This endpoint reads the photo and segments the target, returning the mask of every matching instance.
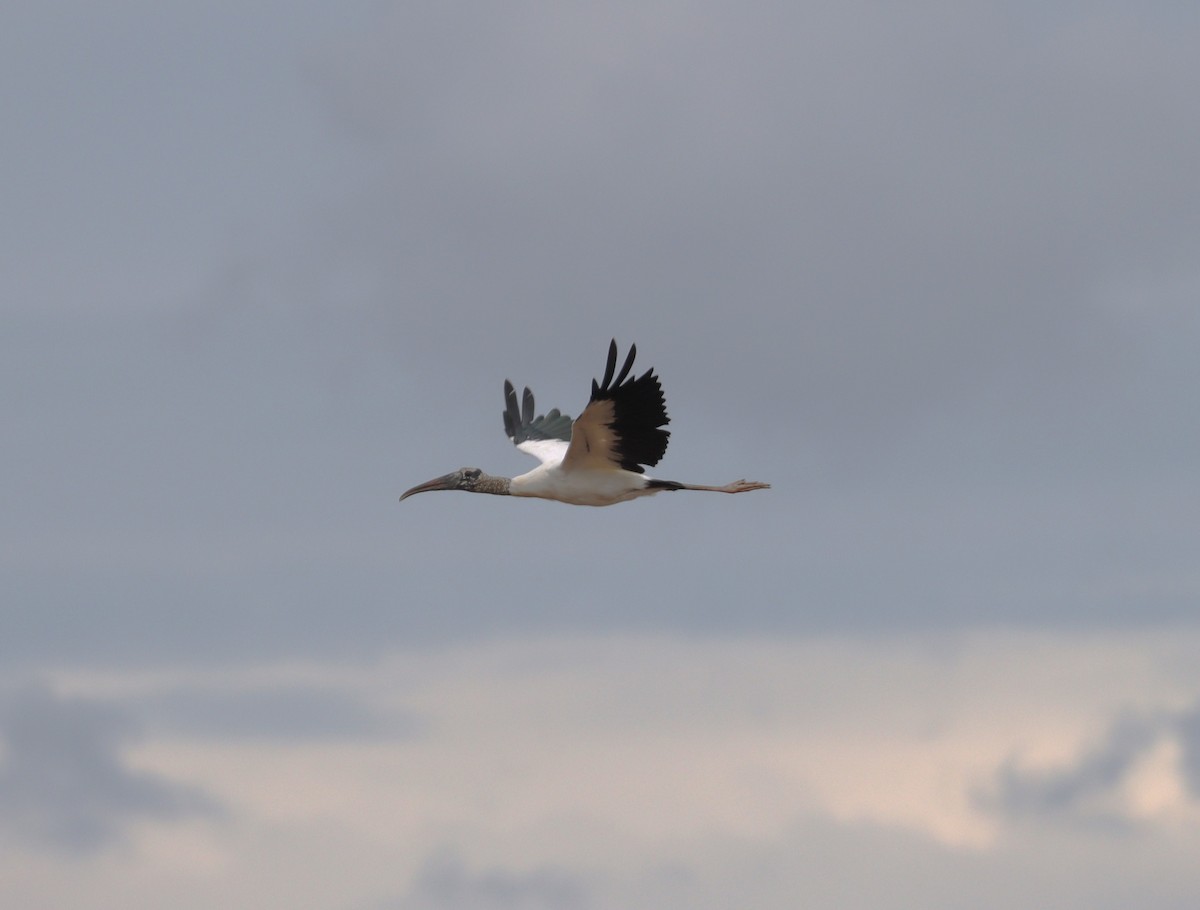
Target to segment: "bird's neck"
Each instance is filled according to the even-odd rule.
[[[510,495],[510,478],[506,477],[482,474],[474,486],[471,492],[499,495]]]

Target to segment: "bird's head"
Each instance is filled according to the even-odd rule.
[[[400,497],[401,501],[410,496],[421,492],[445,490],[459,490],[474,492],[483,474],[480,468],[465,467],[458,470],[420,484],[408,490]]]

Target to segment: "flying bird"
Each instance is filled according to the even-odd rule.
[[[575,421],[556,408],[535,417],[534,396],[526,386],[519,406],[512,382],[504,382],[505,409],[503,413],[504,430],[517,448],[539,459],[540,466],[515,478],[489,475],[477,468],[465,467],[408,489],[399,499],[426,491],[449,490],[549,499],[577,505],[605,506],[664,491],[689,490],[736,493],[769,488],[769,484],[739,480],[723,486],[706,486],[650,478],[643,468],[656,466],[665,453],[670,433],[664,428],[669,422],[660,382],[652,368],[636,379],[629,375],[636,355],[636,345],[632,345],[621,369],[613,379],[619,352],[615,340],[611,341],[603,382],[592,381],[591,398]]]

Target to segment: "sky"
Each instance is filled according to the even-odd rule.
[[[1180,2],[645,3],[126,3],[11,4],[0,15],[0,163],[0,900],[0,907],[358,910],[606,910],[610,908],[1185,908],[1200,900],[1200,434],[1199,97],[1200,12]],[[768,480],[772,490],[734,497],[678,492],[600,510],[454,493],[397,501],[403,489],[466,464],[509,476],[534,466],[502,436],[503,379],[534,389],[540,409],[581,410],[613,337],[663,377],[673,440],[654,476],[693,483]]]

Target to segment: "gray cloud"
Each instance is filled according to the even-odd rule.
[[[1185,266],[1171,238],[1186,216],[1178,194],[1189,195],[1185,149],[1198,145],[1186,75],[1179,39],[1166,22],[1114,20],[1110,11],[1033,23],[984,7],[930,3],[894,13],[851,5],[821,11],[768,5],[748,17],[714,11],[664,20],[638,6],[564,12],[546,29],[541,6],[521,3],[499,16],[442,8],[394,7],[353,57],[331,60],[324,77],[335,107],[382,141],[384,211],[360,205],[362,262],[395,268],[380,285],[401,293],[437,287],[438,307],[390,308],[398,323],[439,340],[434,349],[473,346],[505,331],[516,291],[525,342],[553,358],[565,332],[582,339],[630,319],[688,350],[710,338],[715,324],[728,344],[750,345],[759,331],[770,333],[772,356],[754,366],[786,371],[798,419],[827,433],[894,433],[913,415],[972,406],[975,392],[1001,385],[1025,403],[1047,383],[1087,383],[1109,370],[1128,343],[1095,298],[1117,270]],[[478,327],[475,341],[442,318],[449,308]],[[1111,52],[1125,25],[1137,36],[1125,54]],[[719,401],[744,399],[719,385],[704,391]],[[441,264],[457,254],[464,266],[447,275]],[[752,315],[754,331],[727,317]]]
[[[361,700],[345,693],[315,686],[278,686],[223,688],[186,687],[157,692],[129,703],[128,707],[144,718],[147,727],[159,732],[225,739],[303,740],[322,739],[369,739],[411,737],[422,729],[421,721],[411,716],[383,716]]]
[[[1155,907],[1185,910],[1195,898],[1187,853],[1195,838],[1176,843],[1150,835],[1140,839],[1112,838],[1098,831],[1066,832],[1034,827],[987,850],[955,849],[903,828],[866,824],[843,824],[811,817],[768,840],[698,837],[678,860],[629,865],[607,862],[602,850],[589,870],[574,866],[515,868],[501,864],[473,867],[451,846],[428,859],[402,897],[379,904],[387,910],[569,910],[592,907],[615,907],[662,910],[721,910],[733,906],[751,906],[765,910],[789,910],[799,905],[864,910],[906,907],[950,910],[967,906],[990,910],[1049,905],[1067,910],[1121,910],[1129,906],[1130,894]]]
[[[12,394],[2,454],[12,477],[0,528],[7,587],[0,653],[11,659],[147,660],[343,653],[534,630],[661,629],[705,634],[901,630],[1012,623],[1083,626],[1192,621],[1199,596],[1189,542],[1199,534],[1193,453],[1200,442],[1189,390],[1199,384],[1190,232],[1199,144],[1192,14],[1165,6],[1131,19],[1116,7],[1042,11],[925,2],[894,13],[872,4],[681,8],[639,4],[570,9],[373,5],[320,28],[294,15],[260,62],[252,39],[263,11],[232,29],[204,25],[208,41],[227,33],[255,91],[230,91],[224,67],[168,67],[163,97],[222,98],[189,114],[186,149],[141,93],[158,81],[86,78],[88,111],[122,100],[124,132],[96,136],[123,153],[95,162],[82,143],[45,142],[41,118],[6,132],[28,163],[13,182],[45,189],[8,211],[14,250],[24,250],[51,186],[67,226],[68,199],[87,199],[88,214],[132,207],[136,233],[51,231],[58,255],[11,254],[8,301],[52,301],[63,308],[17,307],[0,333],[0,381]],[[775,483],[770,496],[724,503],[662,498],[600,513],[445,495],[396,505],[400,489],[466,462],[507,474],[531,468],[500,435],[500,381],[532,385],[542,405],[579,412],[609,336],[634,341],[663,375],[674,432],[662,476],[720,482],[743,474]],[[169,50],[199,34],[189,20],[154,24]],[[209,174],[211,191],[189,192],[177,173]],[[607,555],[605,584],[577,584]],[[102,259],[105,273],[58,263]],[[29,102],[39,118],[65,106]],[[108,62],[125,52],[86,44]]]
[[[1189,711],[1181,713],[1176,720],[1175,725],[1181,748],[1181,769],[1192,796],[1200,801],[1200,702]]]
[[[991,786],[976,793],[978,805],[1013,820],[1023,821],[1040,820],[1099,826],[1112,830],[1128,830],[1132,824],[1121,808],[1110,802],[1137,761],[1169,731],[1162,717],[1135,716],[1129,715],[1115,722],[1101,742],[1085,752],[1075,761],[1059,767],[1043,770],[1023,769],[1014,759],[999,769]]]
[[[3,744],[3,757],[0,761],[0,824],[6,835],[31,845],[45,845],[71,852],[89,852],[119,840],[125,823],[144,818],[166,821],[220,812],[216,803],[199,789],[125,766],[120,749],[136,733],[125,716],[109,706],[83,699],[59,697],[43,686],[30,686],[8,693],[0,707],[0,740]]]
[[[387,903],[381,910],[506,910],[585,910],[593,905],[588,884],[572,872],[548,867],[518,872],[496,867],[477,871],[472,871],[455,851],[447,849],[432,855],[420,869],[408,893],[398,901]]]

